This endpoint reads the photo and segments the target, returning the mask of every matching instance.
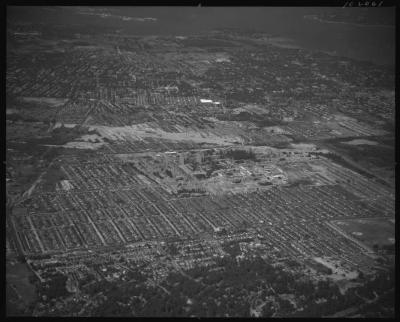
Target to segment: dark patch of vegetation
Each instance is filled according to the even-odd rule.
[[[271,146],[276,148],[281,149],[289,148],[291,143],[292,142],[284,141],[281,141],[271,144]]]
[[[262,298],[273,296],[280,305],[276,307],[267,303],[262,312],[264,316],[295,317],[319,317],[333,314],[353,306],[359,307],[360,312],[389,317],[393,315],[394,301],[394,268],[387,272],[379,272],[374,280],[361,279],[364,285],[355,289],[350,289],[342,296],[336,283],[328,280],[320,281],[316,284],[306,279],[300,279],[297,273],[286,272],[280,265],[275,266],[259,257],[237,261],[234,256],[237,252],[232,246],[232,256],[216,259],[216,265],[209,267],[196,267],[187,271],[183,274],[176,272],[170,273],[160,286],[148,286],[143,283],[145,277],[142,273],[134,277],[137,282],[133,283],[121,282],[95,282],[84,290],[90,297],[102,292],[106,298],[93,310],[90,315],[113,316],[172,316],[223,317],[226,313],[233,317],[247,317],[250,313],[250,303],[247,296],[252,293],[261,293]],[[62,297],[66,294],[65,287],[65,278],[58,277],[50,288],[50,297],[54,291],[54,286],[58,285]],[[289,300],[281,298],[280,294],[293,294],[301,311],[296,310]],[[377,302],[367,305],[358,295],[370,299],[374,298],[371,289],[380,294]],[[73,308],[67,314],[80,311],[81,305]],[[300,264],[291,260],[287,266],[294,267]],[[316,302],[320,299],[326,299],[326,302]],[[224,246],[229,252],[229,244]]]
[[[221,151],[221,157],[226,158],[231,158],[234,160],[250,160],[257,161],[256,154],[251,150],[230,150],[226,151]]]
[[[169,243],[167,247],[168,251],[169,254],[173,256],[177,255],[179,252],[178,248],[177,247],[174,243]]]
[[[46,191],[54,191],[56,183],[67,178],[64,173],[59,166],[51,166],[46,172],[42,178],[43,180],[43,189]]]
[[[381,167],[387,167],[394,166],[395,160],[395,152],[394,148],[395,146],[393,143],[392,148],[383,147],[378,145],[374,146],[357,146],[354,148],[347,151],[348,155],[356,162],[370,161],[375,165]]]
[[[261,181],[257,183],[262,186],[267,186],[272,185],[272,183],[268,181]]]
[[[347,162],[344,158],[337,154],[331,152],[327,153],[315,152],[310,152],[312,153],[310,154],[323,156],[341,165],[348,168],[365,176],[369,178],[373,178],[373,176],[366,172],[358,168]]]
[[[177,193],[205,193],[205,190],[202,188],[181,188],[177,190]]]
[[[154,171],[153,174],[154,175],[161,179],[163,179],[163,177],[161,177],[160,173],[158,171]]]
[[[58,148],[50,147],[42,156],[45,161],[50,162],[55,159],[55,158],[61,154],[61,148]]]
[[[18,113],[13,113],[9,114],[6,114],[6,120],[8,120],[14,122],[22,121],[23,122],[33,122],[31,123],[38,122],[42,122],[42,120],[31,117],[27,117],[22,115]]]
[[[212,159],[210,163],[210,167],[206,170],[206,177],[209,178],[213,172],[218,170],[223,169],[223,166],[222,166],[217,162]]]
[[[40,296],[46,296],[48,300],[55,299],[69,295],[68,291],[67,291],[65,286],[66,286],[67,277],[64,275],[60,273],[55,273],[47,283],[47,286],[43,285],[40,286],[39,291]]]
[[[184,46],[197,47],[208,47],[206,48],[213,47],[236,47],[237,45],[231,42],[221,40],[217,39],[186,39],[181,41],[181,42]]]
[[[329,268],[323,265],[322,264],[312,260],[308,260],[307,263],[307,265],[311,267],[317,271],[322,273],[324,274],[331,275],[333,273],[332,269]]]
[[[380,178],[377,177],[353,165],[346,161],[344,158],[337,154],[331,152],[327,153],[315,152],[311,152],[311,154],[319,156],[320,155],[325,157],[341,165],[370,179],[372,179],[379,183],[383,185],[388,186],[388,183]]]
[[[92,44],[85,41],[75,41],[72,43],[76,46],[91,46]]]
[[[265,127],[274,126],[285,125],[285,123],[281,121],[276,119],[272,119],[264,116],[262,117],[259,116],[254,119],[252,119],[252,123],[253,122],[259,127]],[[273,133],[273,131],[270,132]]]
[[[306,141],[306,138],[302,136],[299,135],[285,134],[286,137],[291,139],[293,144],[301,143]]]
[[[231,256],[234,257],[240,254],[241,253],[239,245],[237,242],[231,242],[229,243],[225,243],[222,248],[223,248],[223,250]]]
[[[308,178],[303,178],[305,179],[300,179],[295,181],[295,182],[289,184],[288,187],[296,187],[302,185],[311,185],[313,184],[312,180]]]

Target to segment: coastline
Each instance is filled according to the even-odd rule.
[[[379,25],[373,24],[375,25],[369,24],[364,24],[348,22],[340,21],[335,21],[322,19],[314,15],[306,15],[302,17],[304,18],[302,19],[312,20],[319,21],[317,22],[323,23],[336,24],[340,24],[352,26],[363,27],[371,27],[388,28],[393,29],[396,27],[393,25]]]

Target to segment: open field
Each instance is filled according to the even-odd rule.
[[[192,141],[198,143],[209,143],[219,145],[229,145],[241,141],[241,137],[229,136],[220,136],[210,133],[188,130],[184,132],[168,132],[152,127],[147,124],[138,124],[136,125],[121,127],[93,126],[92,128],[97,130],[101,136],[113,140],[135,140],[140,141],[144,138],[157,138],[175,141]]]
[[[366,245],[372,248],[377,244],[379,248],[385,245],[390,245],[394,244],[395,240],[395,228],[394,224],[391,220],[383,218],[377,219],[353,219],[347,220],[333,221],[334,225],[344,232],[352,237],[357,239]]]

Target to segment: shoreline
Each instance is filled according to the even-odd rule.
[[[313,20],[317,21],[321,23],[338,24],[342,24],[351,26],[364,27],[370,27],[389,28],[393,29],[396,27],[393,25],[388,25],[364,24],[348,22],[340,21],[325,20],[318,17],[314,15],[307,15],[303,16],[303,19],[312,20]]]

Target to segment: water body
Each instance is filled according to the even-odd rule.
[[[366,25],[354,23],[334,23],[313,19],[307,19],[307,15],[319,14],[327,11],[340,13],[344,10],[350,10],[354,17],[365,8],[344,9],[340,8],[316,8],[244,7],[240,8],[230,7],[110,7],[106,8],[96,7],[98,13],[106,13],[112,15],[107,17],[92,14],[96,11],[88,13],[87,8],[83,7],[32,7],[8,8],[7,20],[13,19],[25,21],[36,21],[58,24],[78,25],[82,24],[107,28],[119,29],[126,33],[134,35],[178,35],[182,36],[205,32],[218,28],[256,29],[277,36],[291,39],[300,46],[312,50],[328,52],[332,54],[375,63],[383,65],[394,66],[395,56],[395,27],[377,25],[373,23]],[[371,8],[389,20],[393,21],[395,12],[393,8]],[[133,20],[122,19],[130,16]]]

